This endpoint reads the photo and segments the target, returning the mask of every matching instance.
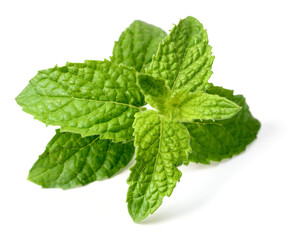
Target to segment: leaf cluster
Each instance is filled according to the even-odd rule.
[[[243,95],[234,95],[233,91],[218,87],[208,82],[212,73],[211,69],[214,59],[206,31],[198,20],[192,17],[187,17],[179,22],[168,35],[162,29],[141,21],[134,21],[122,34],[114,46],[113,55],[110,60],[98,61],[86,61],[82,63],[68,63],[64,66],[40,71],[29,83],[16,99],[22,109],[47,125],[60,126],[54,136],[29,172],[28,180],[47,188],[55,187],[65,189],[87,184],[94,181],[109,178],[125,167],[136,153],[135,163],[127,180],[129,187],[127,195],[128,211],[134,221],[139,222],[155,212],[162,203],[164,196],[170,196],[182,174],[178,167],[189,162],[208,164],[212,161],[220,161],[243,151],[249,143],[255,139],[260,126],[259,121],[252,116]],[[156,110],[146,110],[145,104],[149,104]]]

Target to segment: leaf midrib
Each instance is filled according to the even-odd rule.
[[[183,61],[180,61],[179,64],[179,71],[174,80],[172,87],[170,89],[172,92],[175,88],[175,85],[179,76],[181,72],[181,64],[182,66],[181,62]],[[184,47],[184,51],[183,51],[181,59],[184,59],[185,55],[187,51],[187,49],[188,48]],[[190,31],[189,32],[189,28],[188,24],[186,24],[187,28],[186,33],[187,31],[187,36],[188,36]],[[189,39],[187,38],[188,42],[187,40],[187,44],[189,41]]]
[[[142,108],[143,107],[138,107],[131,104],[126,103],[122,103],[114,101],[108,100],[109,101],[104,101],[93,99],[81,98],[72,96],[67,90],[66,92],[70,95],[68,96],[57,96],[43,95],[37,94],[35,90],[35,93],[38,96],[46,98],[70,98],[74,100],[89,101],[100,103],[110,103],[114,104],[121,105],[129,107],[134,108],[141,110]],[[34,89],[36,88],[35,87],[30,81],[30,83]]]

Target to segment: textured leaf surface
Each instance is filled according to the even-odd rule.
[[[168,106],[168,101],[170,97],[170,89],[165,85],[165,81],[162,79],[155,78],[149,75],[143,74],[138,74],[138,78],[137,76],[138,81],[138,85],[145,96],[145,101],[153,107],[160,110],[166,109]]]
[[[122,33],[118,41],[115,43],[113,51],[113,56],[111,57],[111,61],[118,64],[123,64],[128,66],[133,67],[138,71],[143,72],[146,66],[151,62],[153,54],[156,53],[158,46],[161,41],[167,34],[161,29],[155,26],[146,23],[142,21],[136,20]]]
[[[189,160],[193,162],[209,164],[211,160],[216,161],[220,161],[225,158],[229,158],[245,150],[246,146],[254,140],[260,127],[260,122],[252,116],[246,103],[245,98],[241,95],[233,95],[233,91],[221,88],[222,87],[211,87],[206,91],[211,94],[217,94],[223,97],[225,97],[242,107],[242,110],[230,119],[217,121],[208,121],[188,123],[184,123],[190,133],[191,139],[191,145],[192,151],[189,155]]]
[[[24,111],[31,114],[37,119],[49,125],[61,126],[61,131],[67,131],[79,133],[83,136],[98,135],[105,139],[112,139],[115,141],[131,140],[133,131],[132,125],[135,113],[139,112],[144,104],[144,98],[136,84],[136,72],[124,66],[120,66],[113,64],[108,61],[87,61],[84,63],[69,63],[64,67],[57,67],[50,69],[41,71],[31,80],[29,84],[16,99],[18,104],[22,107]]]
[[[171,110],[175,120],[184,121],[191,121],[195,119],[207,120],[211,119],[212,120],[218,120],[227,119],[233,117],[237,112],[241,110],[240,106],[228,99],[217,95],[208,94],[203,92],[197,92],[199,91],[189,94],[183,102],[176,107]]]
[[[127,181],[130,186],[127,195],[128,209],[131,216],[136,223],[144,219],[150,214],[156,211],[161,204],[164,196],[170,196],[181,176],[181,172],[176,167],[187,161],[188,153],[190,150],[190,143],[189,134],[186,128],[180,123],[176,123],[171,121],[165,117],[152,110],[136,114],[136,118],[134,124],[135,145],[137,146],[136,157],[136,163],[131,169],[131,173]]]
[[[93,136],[82,138],[80,134],[70,133],[62,133],[57,129],[56,134],[48,144],[44,153],[39,158],[33,166],[29,173],[29,180],[46,188],[59,188],[66,189],[82,185],[85,185],[96,180],[100,180],[105,178],[110,177],[116,173],[122,168],[126,166],[132,158],[134,153],[134,148],[133,141],[126,143],[115,143],[109,140],[100,139],[100,136]]]
[[[209,86],[207,82],[212,73],[211,68],[214,58],[211,54],[211,48],[208,44],[208,36],[201,23],[193,17],[188,17],[185,19],[180,21],[178,25],[173,28],[171,32],[162,42],[159,46],[157,53],[153,57],[153,59],[149,69],[145,72],[151,74],[155,77],[165,79],[167,84],[174,93],[183,89],[186,91],[205,90]]]

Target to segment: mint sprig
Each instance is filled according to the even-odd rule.
[[[113,55],[109,61],[86,61],[82,63],[68,63],[62,67],[56,67],[40,71],[29,83],[16,99],[22,109],[47,125],[61,126],[29,172],[29,180],[46,188],[56,187],[66,189],[86,184],[112,176],[128,164],[134,153],[134,146],[136,146],[136,161],[127,180],[129,187],[127,195],[128,211],[135,222],[141,221],[157,210],[162,203],[164,196],[170,196],[182,174],[178,167],[191,162],[208,164],[212,161],[221,161],[245,150],[246,146],[255,139],[260,126],[259,121],[253,117],[243,95],[234,95],[233,91],[214,86],[208,81],[212,73],[211,68],[214,59],[206,31],[198,20],[192,17],[187,17],[179,22],[168,35],[159,28],[141,21],[134,21],[122,34],[114,46]],[[148,102],[155,110],[148,110],[144,107]]]

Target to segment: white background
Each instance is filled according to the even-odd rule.
[[[147,0],[141,1],[58,1],[2,0],[0,4],[0,82],[1,113],[0,124],[0,160],[0,240],[18,239],[42,240],[51,239],[178,239],[257,239],[291,239],[291,131],[290,127],[291,111],[290,83],[291,55],[291,11],[290,1],[246,1],[205,1],[151,1]],[[22,111],[14,99],[28,83],[38,70],[52,67],[56,64],[64,65],[66,61],[81,62],[87,59],[101,60],[110,57],[114,42],[125,28],[136,18],[158,26],[166,30],[172,29],[172,24],[189,15],[196,17],[208,31],[210,41],[215,57],[211,81],[216,85],[221,85],[245,96],[255,117],[263,123],[257,140],[248,147],[246,152],[229,160],[208,166],[193,164],[180,168],[183,175],[171,197],[167,198],[155,214],[139,224],[135,224],[128,215],[125,201],[127,189],[126,179],[129,173],[128,167],[112,179],[93,183],[85,187],[65,191],[57,189],[44,189],[26,180],[28,171],[54,134],[54,127],[47,127]]]

